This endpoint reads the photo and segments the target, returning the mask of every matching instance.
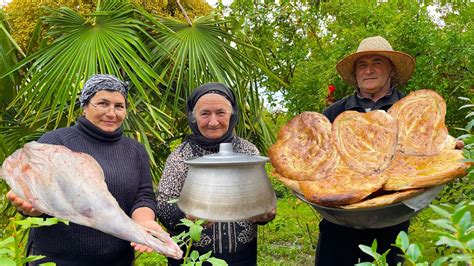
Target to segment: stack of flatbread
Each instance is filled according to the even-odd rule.
[[[274,175],[288,187],[294,191],[303,195],[309,201],[322,206],[334,206],[350,209],[384,206],[413,197],[431,187],[447,183],[456,178],[465,175],[470,163],[465,162],[461,150],[455,150],[455,139],[449,135],[445,125],[446,105],[444,99],[433,90],[420,90],[413,92],[393,105],[387,112],[379,110],[366,113],[347,111],[340,114],[332,124],[326,117],[316,112],[303,112],[280,129],[277,141],[269,150],[269,157],[275,169]]]

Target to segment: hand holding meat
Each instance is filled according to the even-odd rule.
[[[25,144],[23,149],[18,150],[6,159],[2,167],[1,177],[7,181],[14,194],[27,202],[21,202],[10,194],[15,206],[27,214],[36,214],[40,212],[93,228],[122,239],[146,245],[167,256],[179,259],[183,253],[166,232],[156,232],[155,238],[142,227],[125,214],[107,188],[102,169],[92,157],[86,154],[73,152],[63,146],[32,142]],[[29,208],[28,203],[33,207]]]

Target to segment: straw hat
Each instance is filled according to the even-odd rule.
[[[397,51],[394,51],[392,47],[387,40],[379,36],[371,37],[362,40],[356,52],[347,56],[336,65],[336,68],[343,80],[352,85],[357,86],[357,82],[355,78],[354,69],[356,61],[362,56],[375,54],[383,56],[391,60],[395,68],[395,74],[392,78],[392,84],[396,85],[406,83],[411,77],[413,73],[415,65],[415,61],[413,57],[405,53]]]

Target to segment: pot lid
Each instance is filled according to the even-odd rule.
[[[221,143],[219,146],[219,152],[217,153],[207,155],[197,158],[185,161],[189,165],[211,165],[234,164],[262,164],[266,163],[269,159],[268,157],[260,156],[255,156],[233,152],[233,148],[232,143]]]

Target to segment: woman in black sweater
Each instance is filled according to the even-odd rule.
[[[132,139],[123,136],[122,123],[126,115],[127,98],[128,86],[113,76],[100,74],[91,77],[84,85],[79,99],[84,111],[82,116],[78,119],[76,125],[66,128],[62,128],[45,134],[37,141],[44,143],[62,145],[74,151],[90,154],[97,161],[104,171],[105,181],[109,190],[126,214],[138,223],[156,231],[162,231],[161,227],[155,222],[156,206],[153,189],[148,156],[143,145]],[[46,255],[44,259],[36,261],[31,265],[36,265],[46,262],[54,262],[58,265],[131,265],[134,258],[134,249],[129,242],[88,227],[70,223],[69,225],[59,224],[51,226],[31,229],[28,240],[27,250],[29,255]],[[29,203],[18,197],[10,191],[6,197],[25,215],[34,216],[45,215],[33,209]],[[136,250],[143,251],[151,249],[144,246],[134,244]]]

